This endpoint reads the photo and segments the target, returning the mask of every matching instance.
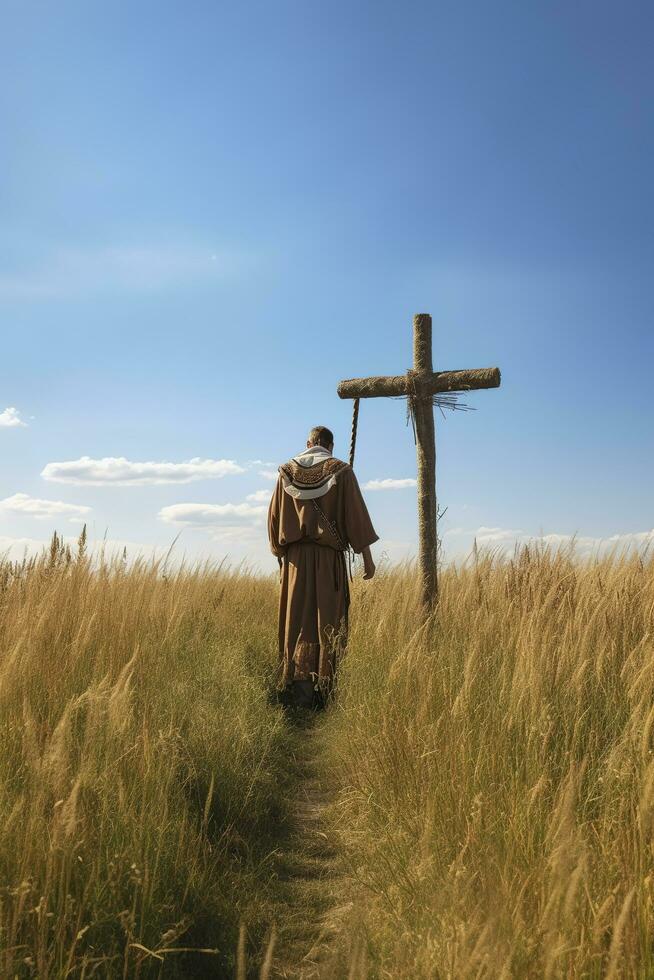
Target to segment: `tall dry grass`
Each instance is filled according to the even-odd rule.
[[[271,837],[282,803],[286,733],[280,711],[267,702],[268,679],[274,662],[275,587],[272,581],[212,568],[166,570],[162,565],[116,561],[91,565],[82,540],[75,556],[55,538],[49,555],[23,565],[0,564],[0,976],[67,977],[228,976],[233,964],[241,919],[256,945],[264,939]]]
[[[411,570],[383,570],[372,583],[355,582],[349,651],[341,666],[337,700],[316,733],[335,793],[330,834],[343,856],[344,876],[332,881],[342,952],[331,976],[395,978],[654,976],[653,930],[654,706],[654,563],[634,557],[580,562],[567,555],[524,550],[510,562],[485,556],[443,573],[440,610],[429,626],[417,628],[415,579]],[[281,917],[271,853],[295,776],[288,772],[294,734],[268,696],[275,661],[276,583],[272,580],[210,567],[172,569],[140,562],[90,564],[83,547],[73,556],[57,540],[44,559],[17,567],[0,563],[0,977],[226,977],[264,958],[273,917]]]
[[[383,573],[371,589],[357,588],[350,647],[340,675],[339,702],[324,733],[324,750],[337,791],[332,825],[346,857],[351,949],[357,948],[356,931],[365,935],[368,967],[352,974],[396,978],[477,977],[654,977],[654,562],[633,556],[578,562],[569,554],[524,549],[509,562],[487,555],[442,575],[440,609],[431,626],[416,630],[415,583],[410,574]]]

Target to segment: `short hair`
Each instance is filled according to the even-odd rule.
[[[324,448],[328,448],[329,446],[334,444],[334,437],[332,432],[326,426],[315,426],[310,431],[308,435],[308,441],[313,445],[318,445]]]

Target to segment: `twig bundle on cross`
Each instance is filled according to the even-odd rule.
[[[414,365],[405,375],[383,376],[343,380],[337,387],[338,397],[357,399],[373,397],[407,397],[414,422],[416,440],[419,548],[419,567],[423,608],[427,613],[433,609],[438,595],[437,558],[437,510],[435,468],[434,396],[446,392],[458,392],[499,387],[501,380],[500,371],[497,367],[480,369],[434,372],[432,361],[432,322],[430,314],[416,314],[413,319]]]

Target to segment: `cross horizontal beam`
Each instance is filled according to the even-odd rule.
[[[338,386],[337,391],[340,398],[365,398],[391,396],[399,397],[411,394],[421,398],[442,392],[467,391],[499,387],[501,380],[500,370],[496,367],[478,369],[436,372],[417,372],[411,371],[401,376],[381,376],[343,380]]]

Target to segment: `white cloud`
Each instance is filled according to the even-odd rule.
[[[242,551],[245,558],[249,561],[260,551],[259,557],[271,558],[266,534],[262,526],[234,525],[225,525],[211,529],[211,539],[223,547]]]
[[[246,500],[256,503],[269,503],[271,496],[271,491],[268,489],[260,489],[247,495]]]
[[[481,548],[487,547],[500,554],[505,555],[511,554],[517,546],[526,544],[549,547],[555,550],[562,549],[571,549],[581,558],[593,555],[603,555],[610,552],[639,551],[654,546],[654,530],[616,534],[604,537],[570,534],[555,532],[539,535],[530,534],[519,529],[481,526],[476,529],[467,529],[460,527],[451,528],[443,534],[448,552],[452,547],[457,554],[465,554],[469,552],[475,540]]]
[[[0,412],[0,428],[26,427],[27,423],[20,418],[20,412],[14,407],[7,407],[4,411]]]
[[[618,553],[623,550],[640,550],[644,548],[654,546],[654,529],[648,531],[623,533],[611,535],[604,538],[588,536],[581,536],[552,533],[530,540],[538,540],[553,547],[575,546],[578,551],[588,553],[596,551],[606,553],[615,549]]]
[[[40,475],[48,481],[68,484],[101,486],[106,485],[129,486],[143,485],[184,484],[206,479],[214,479],[245,472],[244,468],[232,461],[195,458],[182,463],[158,462],[132,462],[123,457],[107,457],[96,460],[84,455],[79,460],[47,463]]]
[[[416,479],[412,478],[402,478],[400,479],[386,478],[384,479],[376,479],[370,480],[363,484],[363,489],[371,491],[390,490],[397,490],[416,486]]]
[[[509,541],[514,541],[523,537],[523,532],[519,529],[505,529],[498,527],[490,527],[480,526],[474,534],[478,544],[491,544]]]
[[[181,285],[201,282],[220,283],[237,278],[252,271],[255,258],[236,249],[218,251],[210,246],[201,244],[168,246],[156,243],[138,246],[115,245],[85,250],[75,249],[60,249],[42,257],[41,262],[0,277],[0,294],[12,298],[43,298],[118,289],[148,291],[156,291]]]
[[[278,471],[271,469],[265,469],[259,471],[259,475],[264,478],[270,480],[276,480],[278,476]]]
[[[379,563],[385,561],[392,563],[401,562],[414,559],[416,555],[416,543],[410,540],[382,538],[373,545],[373,554],[375,561]]]
[[[85,515],[91,512],[91,508],[87,506],[69,504],[64,502],[38,499],[23,493],[17,493],[12,496],[0,501],[0,513],[30,516],[41,520],[50,519],[54,517],[63,517],[73,520],[80,520]]]
[[[46,546],[47,542],[25,537],[20,538],[16,538],[5,536],[0,536],[0,558],[6,558],[10,560],[20,560],[26,555],[30,556],[37,554]]]
[[[267,551],[267,538],[265,528],[265,517],[267,513],[267,506],[259,506],[244,502],[239,504],[217,504],[183,503],[166,506],[159,511],[158,517],[162,522],[209,533],[212,540],[226,547],[241,549],[246,548],[248,553],[259,544],[263,552]]]
[[[183,556],[172,554],[170,545],[155,545],[139,543],[126,540],[105,538],[93,539],[89,537],[87,544],[89,554],[97,561],[103,554],[106,560],[110,560],[114,557],[122,557],[126,548],[128,561],[140,558],[157,560],[165,558],[170,554],[172,559],[179,562]],[[29,556],[38,555],[50,547],[51,539],[41,540],[26,537],[18,538],[0,535],[0,558],[8,558],[12,560],[21,560],[25,555]],[[60,539],[75,553],[78,539],[75,535],[60,535]]]
[[[175,504],[164,507],[160,510],[158,516],[160,520],[166,523],[211,530],[218,528],[249,526],[262,522],[267,512],[267,508],[244,502],[239,504],[228,503],[224,504],[186,503]]]

